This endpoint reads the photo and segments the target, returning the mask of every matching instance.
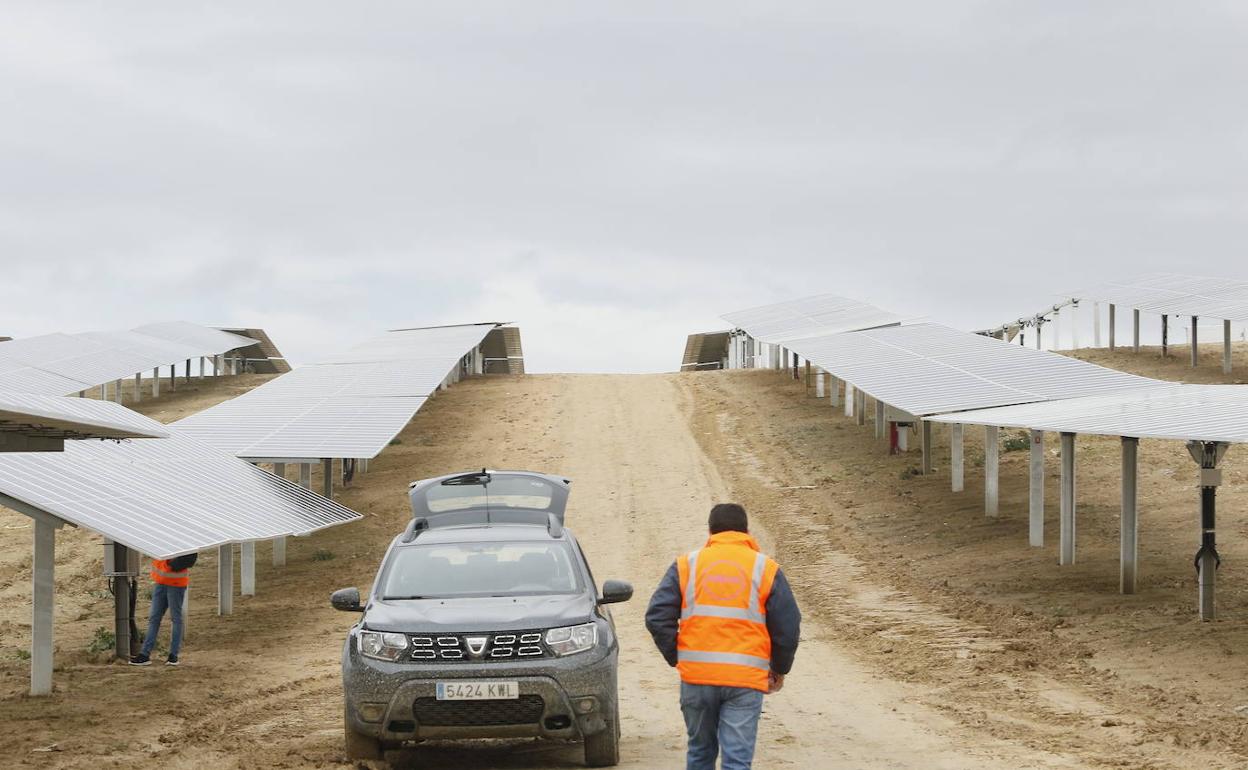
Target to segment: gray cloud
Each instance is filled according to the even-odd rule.
[[[294,358],[305,360],[386,327],[490,317],[520,322],[535,370],[661,370],[676,365],[685,332],[718,327],[718,312],[816,291],[835,291],[967,327],[991,324],[1047,304],[1057,290],[1119,275],[1163,268],[1248,278],[1241,247],[1248,218],[1248,105],[1242,97],[1248,16],[1234,3],[680,3],[439,3],[60,6],[34,2],[7,6],[0,34],[0,256],[5,276],[0,334],[117,327],[171,317],[210,323],[264,324]]]

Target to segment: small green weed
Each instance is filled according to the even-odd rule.
[[[116,640],[114,632],[104,627],[98,627],[95,631],[93,636],[87,647],[88,652],[94,654],[102,653],[114,650],[116,645]]]
[[[25,648],[18,648],[15,652],[17,658],[24,661],[30,659],[31,655],[30,651]]]
[[[313,553],[312,558],[313,561],[328,561],[334,559],[335,555],[332,551],[325,549],[318,549]]]
[[[1007,436],[1004,440],[1002,445],[1005,452],[1020,451],[1024,451],[1030,449],[1030,440],[1027,436],[1019,435]]]

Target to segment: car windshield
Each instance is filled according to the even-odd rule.
[[[550,507],[553,497],[552,488],[549,482],[529,476],[512,476],[497,474],[491,477],[489,484],[475,483],[460,478],[447,481],[429,488],[425,495],[429,511],[439,513],[489,505],[494,508],[505,507],[545,510]]]
[[[519,543],[460,543],[405,546],[395,551],[382,582],[383,599],[439,598],[577,593],[581,589],[570,551],[564,543],[523,542]]]

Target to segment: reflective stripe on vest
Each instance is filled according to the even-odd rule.
[[[189,569],[178,571],[169,570],[169,562],[165,560],[153,560],[150,576],[153,581],[159,584],[174,587],[187,587],[189,583]]]
[[[754,656],[737,653],[711,652],[688,650],[678,651],[678,661],[709,663],[715,663],[746,666],[764,671],[770,671],[770,660]]]

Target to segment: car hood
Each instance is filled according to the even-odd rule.
[[[363,620],[368,629],[412,633],[513,631],[548,628],[585,622],[593,615],[596,603],[591,595],[569,595],[374,601],[369,605]]]

